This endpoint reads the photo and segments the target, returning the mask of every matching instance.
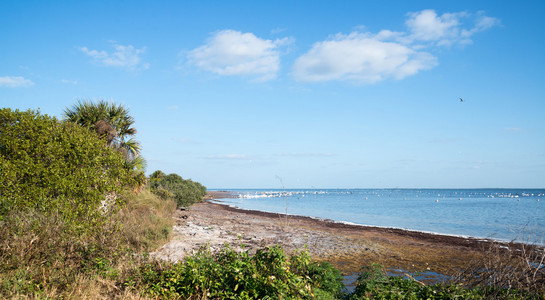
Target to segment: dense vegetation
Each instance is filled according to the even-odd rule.
[[[164,199],[174,199],[179,207],[189,206],[202,200],[203,197],[206,193],[206,187],[197,182],[195,182],[189,179],[185,180],[180,176],[176,174],[165,175],[162,171],[158,170],[151,174],[149,184],[152,192]]]
[[[340,272],[327,263],[312,261],[305,250],[287,255],[280,247],[263,248],[252,255],[247,251],[237,252],[228,246],[215,253],[206,248],[181,262],[175,263],[153,260],[147,254],[168,240],[173,223],[173,216],[176,206],[188,206],[201,200],[206,191],[204,186],[175,174],[165,174],[158,170],[150,176],[147,187],[143,189],[146,178],[135,164],[141,148],[127,149],[136,142],[122,136],[134,135],[133,120],[121,106],[104,103],[81,103],[72,110],[66,110],[67,122],[33,111],[0,109],[0,239],[0,298],[122,298],[139,299],[160,298],[203,299],[504,299],[541,299],[545,298],[543,268],[528,263],[529,259],[543,262],[544,254],[534,249],[530,252],[534,257],[511,254],[506,256],[504,252],[493,253],[464,274],[476,283],[425,285],[415,280],[387,276],[385,270],[375,266],[362,269],[354,294],[343,293]],[[74,121],[67,115],[84,115],[90,111],[96,113],[85,122]],[[110,111],[106,118],[102,111]]]
[[[51,295],[67,295],[98,274],[111,267],[132,258],[131,252],[148,249],[165,238],[165,234],[149,235],[150,231],[168,233],[172,222],[156,222],[156,215],[169,215],[160,219],[169,221],[174,204],[163,201],[146,200],[146,204],[141,207],[132,192],[144,183],[146,176],[127,165],[125,158],[121,152],[111,147],[94,132],[87,128],[32,111],[21,111],[4,108],[0,112],[0,229],[0,297]],[[146,199],[144,192],[137,199]],[[145,223],[145,229],[139,226]]]
[[[101,215],[98,210],[106,195],[113,200],[125,189],[137,186],[140,182],[143,175],[126,168],[124,159],[120,153],[110,148],[94,134],[85,128],[58,120],[34,111],[13,111],[9,109],[0,109],[0,164],[1,168],[0,179],[0,219],[14,212],[28,212],[32,210],[39,212],[54,212],[81,224]]]
[[[342,277],[340,272],[327,263],[320,263],[312,262],[307,252],[301,252],[295,253],[288,257],[280,247],[272,247],[259,250],[251,257],[247,251],[237,252],[227,246],[215,254],[206,249],[202,250],[188,259],[184,262],[171,265],[161,268],[152,265],[141,268],[133,278],[142,284],[147,285],[148,295],[170,298],[185,298],[196,295],[214,299],[334,299],[342,295]]]

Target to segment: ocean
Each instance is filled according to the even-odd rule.
[[[545,232],[545,189],[284,189],[258,189],[254,190],[232,190],[238,198],[218,199],[219,203],[225,204],[244,209],[320,218],[356,224],[419,231],[431,233],[519,242],[544,244]]]

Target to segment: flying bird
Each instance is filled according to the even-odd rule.
[[[461,98],[459,98],[460,100],[460,102],[464,102],[465,101]]]

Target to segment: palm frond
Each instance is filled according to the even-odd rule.
[[[64,118],[65,120],[88,128],[95,131],[97,134],[106,140],[109,146],[117,148],[123,148],[128,152],[128,156],[136,157],[140,153],[141,147],[132,137],[137,133],[136,129],[132,127],[135,122],[134,118],[129,114],[129,110],[125,107],[106,100],[101,100],[94,102],[87,100],[80,100],[71,108],[64,109]]]
[[[141,150],[141,146],[139,142],[138,142],[132,138],[128,140],[120,143],[119,148],[126,149],[130,156],[137,157]]]

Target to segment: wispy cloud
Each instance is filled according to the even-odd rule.
[[[277,34],[287,31],[287,28],[283,28],[277,27],[271,30],[271,34]]]
[[[61,83],[65,84],[69,84],[76,85],[78,84],[78,81],[76,80],[71,80],[63,79],[62,78]]]
[[[174,140],[174,141],[178,143],[195,144],[201,143],[193,139],[185,138],[181,138],[177,137],[172,139]]]
[[[303,158],[308,157],[331,157],[336,156],[336,154],[330,153],[307,152],[306,152],[302,152],[304,153],[281,153],[276,156],[287,157]]]
[[[511,132],[519,132],[523,131],[523,129],[519,127],[507,127],[509,128],[504,128],[504,130]]]
[[[461,142],[465,140],[464,138],[452,137],[454,138],[434,138],[429,140],[428,143],[437,144],[448,144],[457,143]]]
[[[279,47],[290,43],[292,39],[286,38],[274,40],[268,40],[257,37],[252,33],[244,33],[233,30],[223,30],[216,33],[208,40],[206,44],[189,52],[188,57],[190,63],[204,70],[221,75],[235,75],[250,76],[260,81],[264,81],[276,78],[278,72],[280,67],[280,57]]]
[[[8,87],[12,88],[19,87],[26,87],[34,85],[34,82],[21,76],[2,76],[4,77],[0,77],[0,87]]]
[[[209,155],[203,158],[206,158],[204,159],[221,160],[245,160],[250,158],[247,155],[243,154],[221,154],[219,155]]]
[[[450,13],[445,13],[439,16],[434,10],[425,10],[409,14],[409,19],[405,22],[410,32],[409,38],[415,42],[428,42],[438,46],[450,46],[457,43],[462,44],[467,44],[472,43],[471,37],[476,33],[483,31],[499,24],[499,19],[484,15],[484,12],[479,12],[471,24],[467,25],[464,21],[472,18],[472,15],[466,12]]]
[[[473,19],[471,14],[465,12],[453,13],[446,13],[440,16],[433,10],[424,10],[416,13],[409,13],[406,23],[409,32],[398,32],[387,30],[383,30],[375,34],[363,31],[365,27],[360,28],[348,34],[339,33],[323,41],[315,43],[308,52],[299,57],[293,65],[293,75],[297,81],[315,82],[336,80],[367,84],[372,84],[389,78],[400,79],[416,74],[423,70],[431,69],[438,64],[437,58],[429,52],[436,47],[449,46],[455,44],[468,44],[472,42],[471,38],[475,33],[483,31],[499,24],[499,19],[489,17],[480,12]],[[463,22],[471,18],[474,22],[468,26]]]
[[[145,53],[145,48],[138,49],[131,45],[120,45],[113,42],[114,51],[112,52],[93,50],[86,47],[80,47],[79,49],[84,53],[92,58],[96,62],[103,65],[130,69],[131,70],[144,70],[149,68],[149,64],[142,61],[141,55]]]

